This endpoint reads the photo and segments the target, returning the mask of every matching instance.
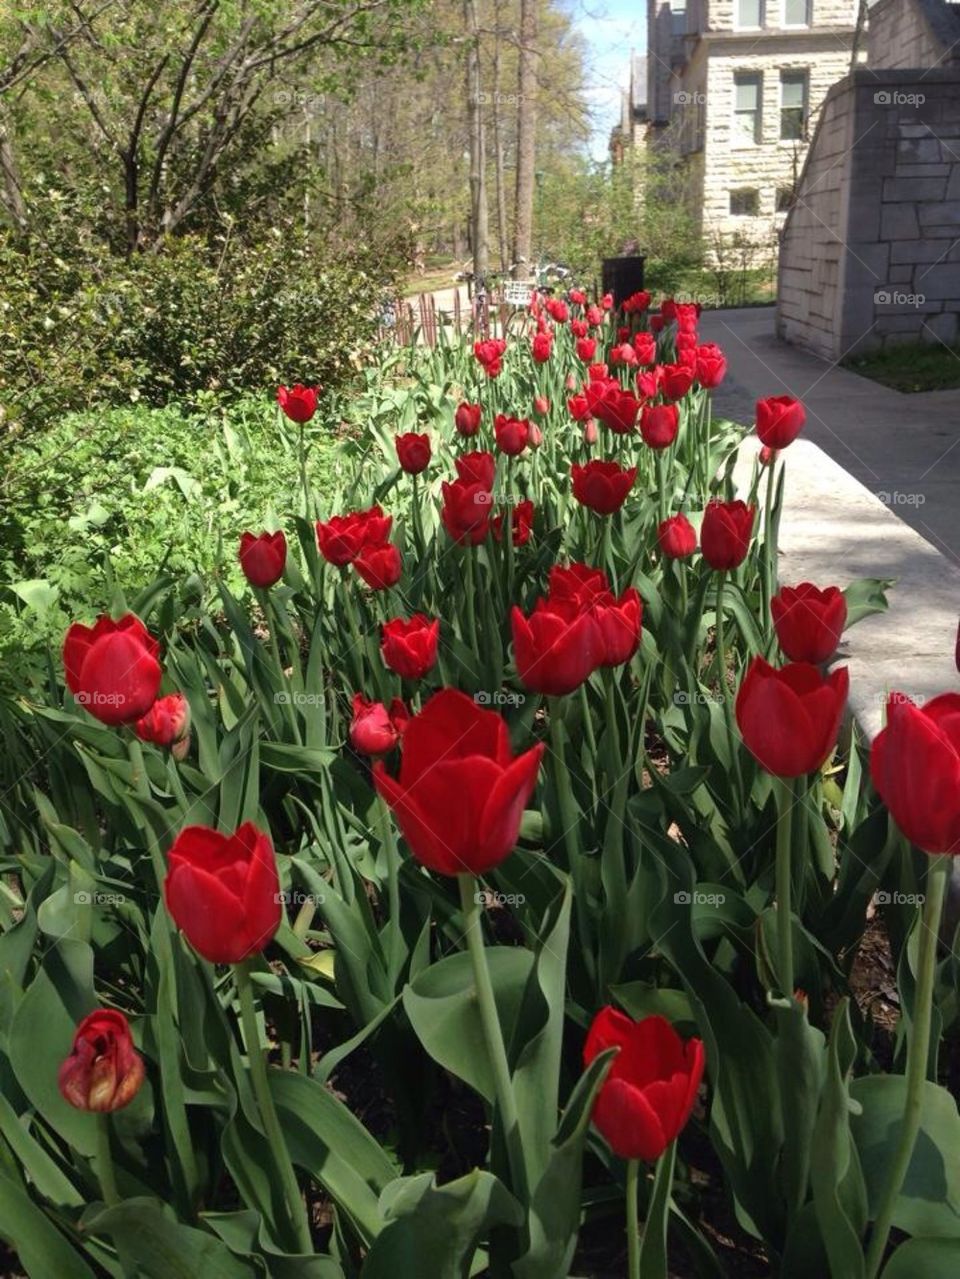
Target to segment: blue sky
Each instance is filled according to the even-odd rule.
[[[646,43],[646,0],[567,0],[567,8],[588,48],[587,69],[590,102],[594,119],[591,153],[598,159],[606,158],[609,132],[619,118],[621,90],[629,84],[629,57],[631,49],[643,53]]]

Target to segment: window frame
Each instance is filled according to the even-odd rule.
[[[760,192],[758,187],[743,188],[729,188],[728,193],[728,217],[760,217]],[[735,196],[752,196],[754,206],[752,210],[741,212],[734,211],[733,204]]]
[[[781,68],[779,75],[778,114],[778,140],[782,143],[804,143],[807,139],[807,127],[809,118],[810,74],[809,68]],[[800,83],[802,90],[802,100],[799,106],[784,106],[784,86],[791,80],[795,83]],[[795,112],[800,110],[800,126],[798,134],[784,134],[785,111]]]
[[[733,98],[732,143],[735,148],[748,148],[762,145],[763,137],[763,96],[764,78],[763,71],[735,70],[733,74]],[[738,106],[738,88],[741,83],[748,80],[756,83],[756,104],[751,112],[741,111]],[[742,131],[739,122],[749,114],[754,114],[754,124],[752,132]]]
[[[805,8],[805,21],[798,23],[792,23],[787,20],[787,11],[790,0],[781,0],[780,16],[781,22],[781,28],[789,30],[800,30],[812,27],[812,0],[803,0]]]
[[[755,0],[758,11],[758,22],[748,24],[740,21],[740,10],[743,0],[734,0],[733,13],[733,26],[736,31],[748,31],[763,30],[766,20],[766,0]]]

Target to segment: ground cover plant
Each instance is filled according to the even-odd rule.
[[[833,659],[845,631],[884,605],[885,582],[778,583],[776,543],[790,444],[804,425],[803,405],[785,396],[762,400],[749,428],[715,418],[710,395],[726,371],[722,351],[698,340],[696,304],[587,298],[574,289],[567,298],[537,298],[500,333],[381,350],[351,406],[334,470],[318,479],[310,464],[311,433],[342,418],[312,386],[279,389],[284,426],[272,523],[235,529],[236,579],[211,573],[190,593],[179,570],[133,591],[117,576],[110,597],[71,619],[59,650],[0,706],[3,876],[0,900],[0,1229],[29,1275],[514,1276],[831,1275],[836,1279],[954,1275],[960,1253],[957,1115],[944,1050],[956,1037],[956,969],[943,902],[951,855],[960,850],[960,697],[949,693],[921,707],[892,692],[886,728],[868,752],[844,720],[848,675]],[[903,1016],[891,1034],[856,997],[855,968],[870,906],[880,904]]]

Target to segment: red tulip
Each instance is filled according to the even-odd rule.
[[[440,624],[439,619],[430,619],[417,612],[408,621],[398,618],[384,623],[382,628],[381,653],[385,665],[403,678],[414,680],[422,679],[436,664]]]
[[[655,365],[657,356],[657,345],[655,336],[652,332],[642,331],[634,334],[633,345],[637,358],[637,362],[641,365]]]
[[[676,334],[675,341],[675,346],[678,353],[696,350],[698,345],[698,340],[696,334],[692,332],[681,331]]]
[[[519,676],[527,687],[539,692],[556,696],[571,692],[578,687],[603,663],[605,655],[604,639],[596,619],[591,613],[578,611],[576,607],[561,601],[552,602],[541,599],[528,617],[516,606],[512,609],[511,622],[515,661]]]
[[[542,363],[549,361],[551,355],[553,340],[553,334],[545,331],[534,334],[531,341],[532,356],[535,362]]]
[[[230,835],[199,825],[182,828],[169,852],[164,892],[168,912],[195,951],[212,963],[237,963],[264,949],[280,926],[282,911],[276,859],[270,837],[248,821]]]
[[[516,456],[523,452],[528,443],[530,424],[528,420],[510,417],[504,414],[498,414],[495,419],[494,430],[497,447],[507,456]]]
[[[461,454],[455,461],[458,479],[468,484],[477,484],[491,491],[494,483],[496,468],[496,461],[494,455],[487,451],[476,451]]]
[[[679,412],[676,404],[664,404],[662,405],[645,405],[641,411],[640,424],[640,433],[647,445],[655,450],[669,447],[677,436],[679,421]]]
[[[311,420],[316,410],[319,387],[305,387],[299,383],[290,388],[280,386],[277,391],[277,401],[284,414],[291,420],[301,425]]]
[[[502,358],[506,350],[506,341],[502,339],[488,339],[474,343],[474,353],[476,358],[490,378],[498,377],[502,369]]]
[[[604,643],[604,657],[600,665],[607,667],[614,667],[629,661],[637,651],[640,642],[642,619],[642,602],[636,588],[629,588],[617,599],[609,592],[604,592],[594,605],[594,611]]]
[[[351,745],[360,754],[375,756],[387,753],[397,744],[409,720],[409,713],[403,701],[397,697],[392,700],[389,709],[379,702],[372,702],[359,692],[352,698],[352,720],[349,734]]]
[[[651,295],[646,290],[641,290],[636,292],[626,299],[622,304],[622,309],[625,314],[637,314],[646,311],[649,307],[651,299]]]
[[[366,584],[373,590],[383,590],[392,587],[399,581],[402,571],[402,561],[399,549],[391,542],[383,546],[366,548],[353,560],[353,566]]]
[[[692,332],[696,330],[701,311],[701,305],[697,302],[676,303],[675,314],[679,332]]]
[[[756,404],[756,429],[761,442],[772,449],[779,450],[789,445],[799,434],[805,422],[805,409],[800,401],[790,396],[776,396],[758,400]]]
[[[521,500],[513,506],[511,522],[513,544],[516,548],[525,545],[529,539],[531,534],[534,515],[534,503],[529,500]],[[492,522],[494,535],[497,541],[501,541],[503,534],[503,515],[497,515]]]
[[[482,413],[482,406],[478,404],[471,404],[463,401],[457,407],[454,418],[457,431],[463,436],[471,437],[477,434],[481,423]]]
[[[150,710],[133,724],[133,730],[138,738],[165,747],[172,747],[184,741],[190,730],[190,709],[186,697],[178,691],[156,700]]]
[[[627,1160],[655,1161],[677,1137],[690,1117],[702,1079],[705,1058],[702,1042],[696,1037],[684,1042],[664,1017],[653,1015],[636,1022],[608,1005],[595,1016],[584,1047],[584,1066],[613,1046],[618,1049],[593,1107],[593,1123],[616,1155]]]
[[[585,421],[583,429],[583,437],[585,444],[589,447],[595,445],[598,440],[598,430],[596,421],[591,417]]]
[[[84,1017],[76,1028],[71,1051],[60,1067],[58,1074],[59,1091],[68,1103],[81,1110],[99,1113],[109,1113],[124,1107],[132,1101],[142,1085],[145,1075],[143,1060],[135,1048],[127,1019],[121,1012],[111,1009],[98,1009]]]
[[[568,398],[567,402],[568,410],[575,421],[587,421],[591,416],[591,406],[585,393],[579,393]]]
[[[588,324],[592,327],[598,327],[603,324],[604,317],[602,309],[595,305],[591,305],[586,312],[586,319]]]
[[[586,294],[581,290],[575,289],[571,289],[568,294],[569,299],[572,304],[583,305],[586,303]]]
[[[542,743],[515,757],[506,723],[498,713],[480,708],[472,698],[454,689],[443,689],[430,699],[423,710],[411,719],[403,737],[399,777],[392,777],[381,762],[374,765],[373,774],[377,791],[391,808],[414,857],[431,870],[448,875],[487,873],[505,859],[516,845],[523,812],[535,788],[544,747]]]
[[[650,331],[656,334],[662,331],[667,321],[663,315],[651,315],[648,320],[650,327]]]
[[[727,364],[723,351],[716,343],[706,343],[696,348],[696,364],[695,369],[696,379],[703,388],[712,389],[720,385],[726,374]]]
[[[631,392],[622,390],[617,385],[611,385],[606,390],[599,402],[594,406],[592,415],[604,423],[611,429],[620,434],[630,432],[635,428],[640,406],[639,402]]]
[[[550,411],[550,400],[543,396],[536,396],[534,399],[534,412],[541,417],[546,416]]]
[[[827,661],[835,652],[846,623],[847,609],[843,593],[835,585],[821,590],[812,584],[804,582],[795,587],[785,587],[771,599],[771,614],[781,649],[791,661],[819,664]]]
[[[570,322],[570,329],[572,334],[575,339],[582,339],[587,337],[589,327],[585,319],[572,319]]]
[[[397,436],[395,441],[398,459],[400,466],[404,472],[413,475],[419,474],[427,468],[431,457],[431,444],[429,435],[410,432]]]
[[[886,726],[874,739],[871,754],[871,774],[874,786],[902,832],[912,843],[927,853],[960,855],[960,693],[945,693],[921,706],[915,705],[905,694],[894,692],[888,697]]]
[[[808,663],[790,663],[777,670],[759,656],[753,659],[741,683],[736,700],[736,717],[744,743],[764,769],[776,776],[794,778],[819,769],[835,746],[847,699],[849,680],[847,668],[839,668],[825,678],[816,667]]]
[[[588,382],[600,382],[606,384],[611,383],[615,386],[620,386],[616,379],[610,379],[609,370],[607,364],[602,362],[596,362],[587,368]]]
[[[577,338],[575,346],[577,356],[582,362],[587,363],[591,362],[595,357],[597,345],[596,339],[588,337]]]
[[[612,348],[609,353],[609,361],[611,365],[635,366],[638,361],[637,353],[633,345],[628,340],[624,340],[621,344]]]
[[[652,399],[659,395],[662,381],[662,366],[657,365],[652,368],[639,371],[636,376],[636,384],[641,396],[646,399]]]
[[[264,532],[257,536],[245,531],[241,537],[239,549],[239,562],[244,575],[253,586],[264,589],[272,587],[282,576],[285,568],[287,553],[287,543],[283,531],[272,533]]]
[[[691,523],[682,512],[663,520],[658,527],[658,544],[663,555],[669,558],[676,559],[686,558],[693,554],[697,546],[697,534]]]
[[[317,521],[316,528],[319,550],[325,559],[336,566],[343,567],[350,563],[366,548],[383,546],[387,542],[392,524],[392,516],[384,516],[380,505],[375,505],[366,511],[350,513],[344,516],[335,516],[326,522]]]
[[[665,397],[672,401],[680,400],[689,391],[692,384],[694,375],[691,369],[682,364],[661,365],[661,389]]]
[[[573,494],[577,501],[601,515],[610,515],[621,508],[636,478],[637,468],[622,468],[616,462],[596,460],[583,465],[574,464],[571,469]]]
[[[491,513],[492,495],[490,486],[484,483],[473,483],[462,478],[452,482],[443,482],[442,487],[443,504],[441,514],[443,525],[453,541],[463,545],[477,545],[485,539],[488,533]]]
[[[568,320],[569,312],[566,303],[561,299],[551,298],[546,299],[545,308],[553,320],[557,323],[564,323]]]
[[[127,612],[118,622],[105,615],[99,617],[92,628],[74,622],[66,632],[62,652],[67,685],[77,702],[103,723],[113,726],[140,720],[147,713],[157,697],[162,673],[157,657],[159,647],[139,618]]]
[[[678,310],[678,303],[672,298],[664,298],[661,302],[659,310],[661,315],[666,322],[671,322],[677,318]]]
[[[614,300],[612,292],[607,292],[600,298],[600,306],[605,311],[610,311],[613,307]]]
[[[701,549],[705,560],[714,570],[730,570],[739,566],[748,554],[755,513],[754,508],[739,500],[724,502],[712,498],[707,506],[701,526]]]
[[[574,563],[566,566],[555,564],[550,570],[548,580],[548,594],[551,602],[575,603],[581,610],[590,608],[596,601],[609,595],[609,584],[603,570],[580,563]]]

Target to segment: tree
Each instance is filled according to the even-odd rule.
[[[520,0],[520,24],[518,70],[517,135],[517,157],[515,203],[515,224],[513,258],[516,263],[530,262],[534,195],[536,176],[537,77],[538,57],[536,44],[538,28],[537,0]]]

